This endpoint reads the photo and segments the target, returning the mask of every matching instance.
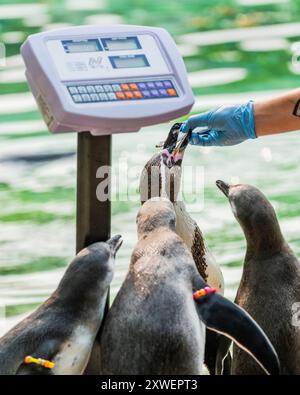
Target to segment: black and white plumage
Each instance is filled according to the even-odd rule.
[[[176,232],[183,240],[191,252],[198,270],[204,280],[211,286],[217,289],[222,293],[224,292],[224,279],[220,268],[214,257],[210,252],[206,244],[202,233],[196,221],[190,215],[187,211],[184,203],[180,197],[182,163],[185,150],[188,144],[189,134],[182,140],[178,150],[178,138],[181,124],[177,122],[171,129],[166,140],[163,144],[162,151],[154,155],[146,164],[142,172],[140,179],[140,191],[142,203],[151,198],[159,196],[169,198],[173,203],[176,214]]]
[[[235,302],[246,310],[257,322],[268,336],[278,354],[281,366],[281,375],[300,375],[300,328],[292,321],[296,321],[296,309],[294,309],[300,301],[300,262],[283,237],[275,211],[271,204],[263,193],[253,186],[243,184],[231,185],[219,180],[216,184],[228,199],[235,217],[243,229],[247,243],[243,272]],[[239,375],[257,375],[266,373],[242,350],[234,347],[233,351],[232,373]]]
[[[269,373],[276,374],[278,370],[278,360],[273,348],[265,335],[249,315],[242,309],[219,294],[213,292],[204,296],[198,301],[193,300],[193,292],[205,288],[207,284],[200,275],[190,252],[184,242],[176,233],[176,215],[173,204],[167,198],[153,198],[143,204],[137,216],[138,241],[133,251],[128,273],[107,315],[101,335],[101,374],[128,375],[201,374],[206,351],[206,327],[215,333],[221,333],[227,336],[250,353]]]
[[[0,339],[0,375],[29,374],[53,374],[57,375],[68,374],[82,374],[88,362],[93,344],[103,318],[104,311],[109,286],[113,277],[115,255],[122,242],[121,236],[117,235],[106,242],[94,243],[77,254],[67,269],[58,287],[48,300],[43,303],[37,310],[18,324]],[[28,365],[23,363],[26,356],[43,359],[54,362],[55,366],[52,370],[36,365]]]

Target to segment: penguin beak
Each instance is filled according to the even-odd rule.
[[[225,182],[221,181],[222,180],[217,180],[216,183],[217,187],[223,192],[226,197],[230,196],[229,195],[230,185]]]
[[[177,141],[174,152],[184,152],[188,144],[191,134],[191,132],[185,133],[179,132]]]
[[[184,155],[185,150],[188,144],[190,136],[190,133],[181,133],[179,132],[175,147],[174,148],[170,150],[165,148],[162,152],[162,158],[165,165],[169,168],[171,168],[176,165],[180,166],[182,162]]]
[[[120,235],[116,235],[109,239],[107,242],[109,244],[110,248],[113,253],[115,255],[121,246],[123,242],[122,236]]]

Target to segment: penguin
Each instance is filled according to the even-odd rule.
[[[202,233],[196,221],[190,216],[180,195],[182,165],[186,148],[187,149],[190,133],[182,134],[180,132],[181,123],[175,123],[171,128],[165,141],[159,144],[160,151],[152,156],[145,165],[141,173],[139,190],[142,204],[149,199],[154,197],[161,196],[166,197],[172,201],[176,215],[176,233],[185,243],[192,255],[198,270],[203,279],[212,287],[216,288],[222,295],[224,292],[224,279],[220,268],[214,257],[208,249]],[[207,330],[206,338],[205,364],[211,375],[216,374],[216,362],[218,350],[218,344],[221,336],[215,332],[208,331]],[[229,353],[222,363],[222,369],[224,374],[228,374],[230,370],[230,362],[231,356]]]
[[[277,374],[279,367],[276,353],[266,336],[254,321],[245,311],[210,288],[211,292],[206,295],[204,291],[208,286],[199,273],[190,251],[182,240],[176,233],[176,215],[173,204],[166,198],[154,198],[144,203],[137,216],[138,242],[132,254],[128,273],[109,311],[103,326],[101,337],[101,374],[145,374],[149,375],[176,374],[200,374],[205,353],[205,327],[228,336],[245,349],[271,374]],[[199,302],[193,299],[193,292],[198,291],[205,294]]]
[[[105,242],[98,242],[91,245],[79,252],[69,265],[55,292],[34,312],[18,324],[0,339],[0,374],[4,375],[23,374],[21,375],[32,374],[77,375],[82,374],[88,362],[95,337],[102,321],[109,286],[113,277],[115,256],[122,243],[121,235],[117,235]],[[28,363],[28,359],[37,360],[35,363]],[[46,363],[36,363],[42,360]]]
[[[185,151],[188,145],[189,137],[189,133],[185,133],[183,137],[180,136],[180,131],[181,123],[175,123],[171,128],[167,137],[166,141],[157,146],[163,149],[154,155],[147,161],[141,173],[139,190],[142,204],[149,199],[160,196],[165,197],[172,201],[176,214],[176,232],[183,240],[191,252],[199,272],[203,278],[210,286],[215,288],[223,294],[224,290],[224,279],[220,267],[211,252],[209,251],[202,233],[196,221],[190,216],[180,195],[182,164]]]
[[[235,217],[241,226],[246,238],[247,246],[244,262],[243,271],[235,302],[249,313],[255,319],[265,332],[277,351],[281,367],[281,375],[300,375],[300,332],[299,327],[293,325],[294,306],[300,299],[300,263],[294,253],[285,240],[283,235],[274,209],[264,194],[255,187],[248,185],[231,185],[219,180],[216,184],[228,199]],[[265,373],[247,354],[234,346],[233,352],[232,373],[238,375],[259,375]]]

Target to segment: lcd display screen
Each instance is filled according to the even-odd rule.
[[[150,65],[145,55],[131,55],[133,56],[127,55],[129,56],[110,56],[109,58],[112,65],[114,69],[129,68],[149,67]]]
[[[75,41],[71,40],[67,40],[62,42],[64,48],[66,53],[76,53],[95,52],[102,51],[102,48],[98,39],[88,39],[90,40]]]
[[[106,51],[130,50],[142,49],[141,48],[141,46],[137,37],[125,37],[123,38],[105,38],[101,39],[103,46]]]

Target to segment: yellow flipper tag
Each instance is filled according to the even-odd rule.
[[[30,364],[33,363],[44,367],[49,369],[53,369],[55,365],[55,363],[41,358],[34,358],[30,356],[26,356],[24,360],[25,365],[26,364]]]

